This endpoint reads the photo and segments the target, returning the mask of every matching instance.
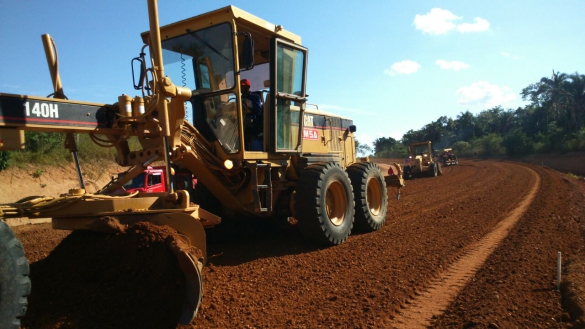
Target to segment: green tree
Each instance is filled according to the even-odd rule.
[[[362,156],[366,156],[372,153],[372,149],[369,145],[365,144],[361,144],[356,138],[355,140],[356,152],[357,154]]]
[[[502,145],[503,139],[499,134],[492,133],[481,137],[476,142],[479,147],[481,147],[483,155],[488,156],[498,156],[504,153]]]
[[[510,156],[522,156],[530,154],[534,152],[534,148],[533,141],[520,129],[514,129],[505,136],[502,143],[506,150],[506,154]]]
[[[377,139],[376,139],[373,144],[375,153],[377,154],[383,151],[391,151],[397,143],[397,142],[394,138],[390,137],[382,137]]]
[[[440,140],[441,141],[446,132],[445,128],[447,124],[448,120],[446,116],[440,116],[436,121],[432,121],[431,123],[424,126],[422,130],[423,134],[423,137],[420,141],[430,140],[433,144],[437,144]]]
[[[569,75],[570,82],[565,85],[566,92],[569,94],[568,105],[569,107],[571,127],[571,132],[577,132],[581,130],[581,128],[585,126],[583,121],[585,120],[585,75],[580,75],[577,71],[573,74]]]
[[[471,155],[471,145],[469,142],[463,141],[459,141],[455,143],[451,146],[451,147],[456,155]]]
[[[25,149],[29,152],[40,152],[47,153],[56,148],[57,147],[63,147],[64,139],[64,135],[59,133],[35,132],[25,132]]]
[[[5,151],[0,151],[0,171],[6,169],[9,165],[9,163],[11,155],[9,152]]]
[[[414,142],[416,142],[424,140],[424,134],[421,130],[417,131],[415,131],[411,129],[404,134],[401,140],[403,144],[407,146],[413,143]]]
[[[458,140],[462,140],[469,141],[475,136],[476,124],[476,119],[472,113],[468,111],[464,112],[461,112],[461,114],[457,116],[456,122],[457,130],[456,132],[458,136]]]

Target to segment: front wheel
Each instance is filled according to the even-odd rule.
[[[436,177],[438,174],[438,169],[436,165],[436,163],[431,163],[433,164],[430,164],[428,171],[430,177]]]
[[[15,329],[19,328],[20,324],[20,318],[26,313],[27,305],[27,297],[31,290],[31,283],[29,277],[29,265],[24,253],[24,249],[21,243],[15,236],[11,228],[4,222],[0,221],[0,328]]]
[[[384,224],[386,215],[388,200],[386,185],[385,180],[379,167],[374,163],[360,163],[350,166],[347,170],[354,191],[355,211],[355,228],[361,231],[368,232],[374,231],[380,229]]]
[[[354,219],[354,204],[352,187],[348,175],[338,164],[332,163],[310,165],[301,172],[295,192],[295,206],[299,230],[305,237],[319,244],[328,245],[337,245],[343,243],[349,236],[353,227]]]

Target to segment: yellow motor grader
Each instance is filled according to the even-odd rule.
[[[434,155],[431,145],[431,141],[426,141],[422,142],[414,142],[409,147],[409,157],[405,159],[403,171],[404,178],[410,178],[417,176],[427,175],[431,177],[435,177],[442,174],[442,169],[440,163]]]
[[[159,27],[157,0],[148,0],[150,29],[140,35],[144,43],[139,56],[132,61],[134,84],[138,96],[120,95],[114,103],[94,103],[66,99],[59,75],[54,42],[48,34],[42,36],[53,84],[52,98],[0,93],[0,150],[23,149],[25,131],[66,133],[65,147],[72,153],[76,165],[79,188],[72,189],[58,197],[32,197],[0,205],[0,218],[18,217],[51,218],[54,229],[116,232],[117,228],[143,221],[171,227],[186,239],[168,243],[178,260],[186,280],[185,303],[179,323],[188,324],[195,315],[202,300],[201,270],[206,260],[206,239],[211,236],[227,237],[244,220],[269,221],[286,220],[297,225],[300,232],[311,241],[326,245],[336,245],[345,241],[353,230],[377,231],[385,222],[388,201],[386,181],[377,164],[356,159],[354,132],[356,128],[351,119],[307,107],[306,78],[308,50],[302,46],[300,37],[282,28],[231,6]],[[20,243],[6,223],[0,221],[0,310],[0,328],[16,328],[26,309],[26,297],[30,291],[27,262]],[[129,169],[94,194],[87,192],[78,159],[75,134],[88,134],[97,145],[116,148],[115,162]],[[166,193],[114,193],[155,161],[166,163]],[[248,133],[247,106],[242,96],[244,78],[262,101],[262,114],[256,118],[256,128],[253,133]],[[193,192],[176,189],[168,176],[172,167],[188,169],[199,180]],[[186,113],[192,113],[192,122],[185,121]]]

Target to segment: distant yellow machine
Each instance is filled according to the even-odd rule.
[[[206,259],[206,239],[210,237],[230,238],[243,220],[294,222],[307,239],[326,245],[336,245],[345,241],[353,230],[376,231],[385,223],[388,199],[386,179],[376,164],[356,158],[354,133],[356,128],[351,119],[307,107],[306,78],[308,50],[302,46],[300,37],[284,29],[232,6],[226,7],[159,28],[157,0],[149,0],[150,30],[141,34],[144,44],[139,56],[132,61],[134,84],[139,96],[120,95],[114,104],[93,103],[66,99],[59,75],[54,43],[48,34],[42,37],[53,83],[54,98],[0,93],[0,150],[23,148],[25,131],[57,132],[66,134],[65,146],[74,155],[80,186],[57,198],[33,197],[0,206],[0,218],[17,217],[52,218],[54,228],[72,230],[85,229],[111,231],[119,224],[128,224],[139,220],[170,226],[187,238],[188,248],[173,248],[188,282],[184,309],[179,323],[188,324],[197,312],[202,296],[201,271]],[[97,145],[116,148],[116,163],[129,169],[95,194],[86,192],[83,174],[78,162],[76,141],[73,135],[78,133],[88,134]],[[14,270],[12,276],[0,279],[0,328],[18,328],[18,316],[24,314],[23,299],[30,290],[30,283],[13,279],[28,276],[28,264],[22,264],[22,248],[13,248],[16,243],[0,246],[0,251],[14,255],[3,265]],[[112,194],[155,161],[165,161],[166,193],[134,193],[119,197]],[[246,108],[240,82],[243,78],[251,81],[252,89],[262,100],[261,131],[247,135]],[[190,171],[199,180],[195,191],[177,190],[168,176],[171,166]],[[8,226],[2,224],[0,234],[15,240]],[[187,251],[195,246],[204,257],[197,258]],[[193,123],[184,120],[187,111],[192,113]],[[388,182],[399,187],[402,176]],[[139,149],[131,149],[131,140],[138,140]]]
[[[404,169],[403,168],[405,178],[410,178],[417,176],[427,175],[431,177],[435,177],[442,174],[442,169],[440,163],[433,155],[433,150],[431,146],[431,141],[425,141],[423,142],[418,142],[412,143],[409,147],[409,157],[405,160]]]

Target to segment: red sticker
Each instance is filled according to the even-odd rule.
[[[318,140],[319,138],[319,134],[317,129],[312,129],[304,128],[303,131],[303,139],[314,140]]]

